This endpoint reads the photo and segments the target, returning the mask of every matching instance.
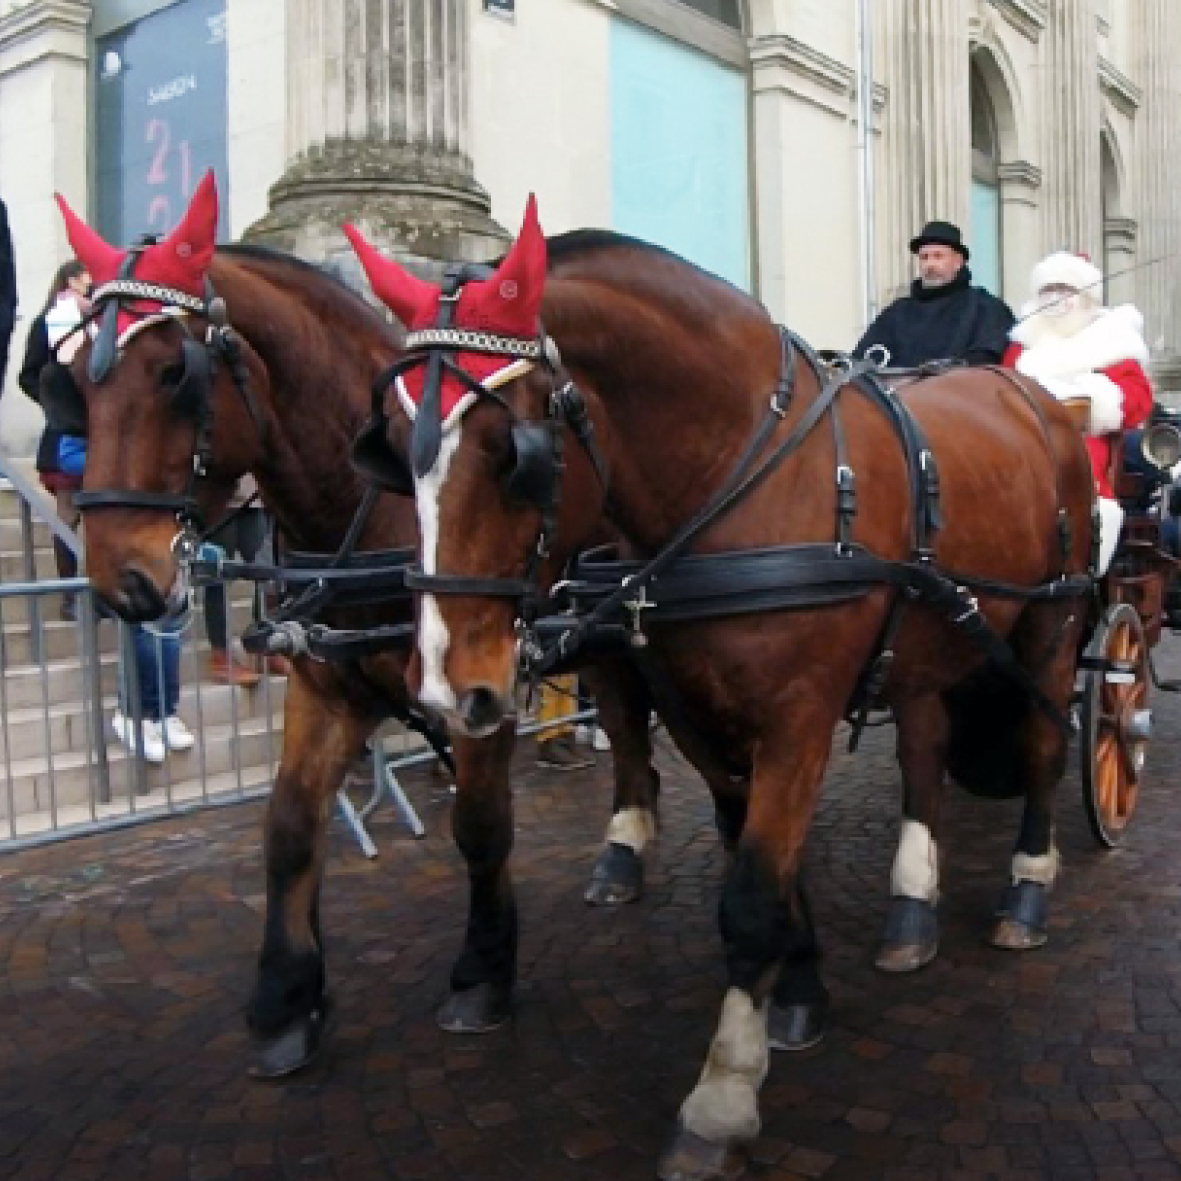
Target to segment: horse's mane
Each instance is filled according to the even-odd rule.
[[[379,323],[388,331],[394,331],[389,320],[343,280],[322,267],[291,254],[272,248],[255,244],[231,243],[217,245],[217,253],[240,261],[260,263],[266,268],[293,272],[306,287],[310,283],[312,296],[316,298],[318,307],[348,317],[364,315],[371,321]]]

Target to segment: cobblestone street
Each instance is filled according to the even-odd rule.
[[[280,1086],[249,1080],[244,1015],[261,928],[260,806],[240,807],[0,858],[0,1176],[28,1181],[258,1181],[383,1178],[482,1181],[646,1181],[713,1032],[725,981],[714,913],[722,860],[704,787],[662,742],[663,826],[642,903],[616,911],[587,908],[581,897],[609,812],[609,755],[599,755],[597,770],[560,776],[534,768],[529,746],[520,751],[515,869],[523,926],[519,1008],[514,1024],[481,1039],[445,1036],[433,1022],[465,919],[466,875],[449,838],[446,786],[420,771],[404,780],[430,831],[417,843],[388,807],[372,827],[382,855],[370,864],[336,822],[323,907],[337,1026],[318,1065]],[[749,1176],[847,1181],[996,1178],[1118,1181],[1181,1178],[1181,818],[1174,802],[1181,748],[1181,706],[1159,693],[1149,780],[1124,850],[1099,852],[1087,830],[1075,767],[1062,787],[1059,837],[1065,868],[1053,901],[1051,944],[1024,957],[995,951],[981,941],[1006,872],[1018,808],[952,795],[944,832],[942,955],[915,977],[882,977],[871,963],[884,912],[898,806],[891,730],[872,732],[857,756],[835,753],[809,852],[810,886],[834,1000],[833,1027],[824,1045],[800,1057],[775,1056],[762,1093],[764,1133],[750,1151]],[[1177,642],[1165,641],[1164,674],[1181,672]]]

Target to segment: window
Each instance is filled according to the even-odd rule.
[[[970,266],[975,282],[995,294],[1001,295],[1002,267],[1001,203],[998,176],[998,139],[995,115],[985,81],[974,62],[970,69],[970,105],[972,164],[969,243],[972,254]]]
[[[739,0],[681,0],[681,2],[709,17],[740,31],[742,27],[739,9]]]

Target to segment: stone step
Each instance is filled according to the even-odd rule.
[[[81,700],[52,704],[47,713],[41,705],[9,710],[0,723],[0,778],[8,759],[21,760],[43,755],[51,749],[55,755],[86,750],[89,742],[87,709]],[[268,710],[280,729],[286,690],[286,678],[270,677],[266,682],[248,690],[210,682],[182,683],[179,711],[193,729],[231,723],[235,716],[241,721],[266,717]],[[104,716],[109,718],[117,703],[117,694],[108,692],[103,699]]]
[[[198,743],[189,753],[170,753],[164,765],[156,766],[134,759],[123,745],[112,737],[109,712],[104,720],[111,797],[128,809],[132,794],[138,803],[136,762],[142,770],[142,788],[166,798],[170,787],[189,781],[210,783],[220,776],[229,776],[236,783],[238,774],[264,772],[269,779],[278,763],[282,742],[281,732],[268,726],[265,718],[242,719],[236,726],[230,723],[207,727],[197,735]],[[9,773],[0,787],[0,819],[48,811],[52,804],[58,808],[97,803],[100,785],[98,768],[91,754],[84,751],[67,751],[48,759],[42,756],[12,761],[4,770]]]
[[[6,584],[17,582],[38,581],[54,579],[58,577],[54,555],[51,546],[41,546],[32,551],[34,575],[31,580],[25,567],[29,557],[18,548],[0,550],[0,581]]]
[[[36,709],[74,704],[86,699],[88,692],[77,656],[46,660],[45,664],[10,665],[4,669],[1,701],[5,710]],[[208,644],[203,640],[194,646],[191,642],[183,647],[181,659],[181,686],[187,686],[199,681],[212,685],[207,673]],[[118,653],[112,644],[98,654],[100,673],[99,683],[103,695],[112,694],[118,691]],[[247,696],[260,693],[261,686],[237,689]]]
[[[3,620],[3,666],[7,668],[36,663],[34,656],[37,627],[35,620],[31,623],[28,600],[18,601],[9,599],[0,610],[0,616]],[[41,648],[46,658],[52,660],[80,659],[81,626],[78,622],[59,620],[60,596],[56,593],[46,596],[39,596]],[[231,604],[228,625],[231,636],[238,636],[253,619],[251,598],[237,593]],[[101,652],[114,651],[117,644],[117,628],[113,620],[98,620],[97,645]],[[196,636],[202,651],[208,648],[203,613],[199,609],[193,626],[187,634]]]
[[[240,776],[235,772],[222,773],[206,779],[191,778],[172,783],[172,802],[170,807],[168,793],[161,786],[135,798],[135,815],[165,818],[173,808],[210,803],[230,803],[268,791],[271,783],[271,774],[268,768],[259,766],[244,769]],[[32,837],[73,828],[82,829],[94,822],[120,818],[132,813],[125,792],[108,803],[68,803],[52,812],[49,808],[17,814],[14,825],[7,817],[0,821],[0,848],[6,839]]]
[[[0,518],[0,551],[22,551],[24,542],[24,526],[19,516]],[[50,549],[52,534],[47,524],[34,515],[32,519],[32,539],[35,549]]]

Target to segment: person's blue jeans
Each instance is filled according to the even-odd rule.
[[[166,625],[152,624],[152,632],[141,625],[131,625],[133,649],[138,679],[142,717],[146,720],[160,721],[177,713],[180,694],[180,631],[182,622]],[[121,680],[121,711],[128,717],[135,715],[130,702],[129,679],[126,675]]]

